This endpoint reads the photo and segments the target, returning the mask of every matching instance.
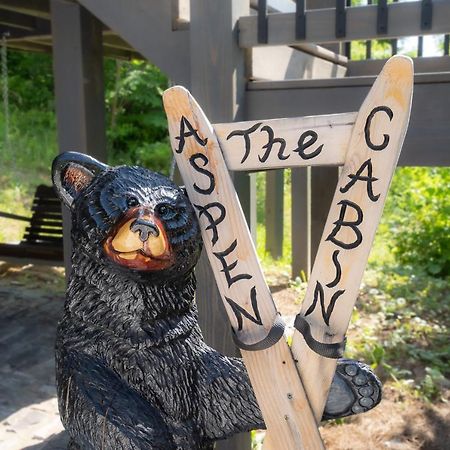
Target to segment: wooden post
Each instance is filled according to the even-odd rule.
[[[101,161],[106,161],[105,113],[104,104],[103,69],[102,34],[102,24],[86,10],[76,3],[60,0],[51,0],[51,9],[53,48],[53,66],[55,85],[58,143],[60,152],[69,151],[76,151],[89,154]],[[69,274],[71,255],[70,228],[70,219],[68,213],[63,208],[64,244],[64,253],[66,272],[66,278]]]
[[[413,70],[411,58],[396,56],[389,60],[378,77],[359,111],[353,130],[345,162],[332,203],[306,293],[293,337],[292,352],[295,358],[300,361],[299,370],[310,402],[317,420],[321,418],[336,365],[337,354],[329,344],[341,343],[344,338],[358,293],[360,284],[392,176],[394,172],[409,122],[413,85]]]
[[[241,16],[249,14],[249,3],[241,0],[190,0],[190,90],[202,105],[209,117],[215,121],[232,121],[243,116],[246,77],[245,70],[245,52],[238,47],[237,22]],[[232,340],[230,324],[224,319],[224,310],[207,255],[204,251],[196,268],[198,283],[196,294],[199,311],[199,320],[206,342],[219,351],[230,356],[238,356],[239,352]],[[242,174],[234,179],[246,213],[246,219],[253,227],[251,219],[256,206],[252,192],[251,179],[248,174]],[[250,450],[250,434],[243,434],[217,444],[217,450]]]
[[[284,232],[283,228],[284,198],[284,173],[282,168],[278,170],[270,171],[266,172],[265,207],[265,216],[266,236],[265,249],[275,259],[282,257],[283,245],[283,236]]]
[[[266,424],[277,447],[285,449],[320,449],[324,448],[287,343],[283,337],[283,331],[269,290],[263,276],[243,213],[239,205],[233,185],[212,126],[193,97],[183,87],[173,87],[165,92],[163,98],[168,121],[172,147],[191,202],[195,205],[201,226],[203,241],[230,321],[237,339],[241,342],[241,352]],[[201,211],[208,213],[209,220]]]
[[[320,242],[323,231],[328,215],[338,179],[339,175],[339,167],[311,167],[311,176],[310,185],[308,185],[311,204],[310,215],[311,213],[310,246],[309,252],[310,256],[309,268],[313,266]]]
[[[292,211],[291,223],[292,227],[292,234],[291,238],[292,246],[292,278],[294,279],[303,274],[309,276],[311,268],[310,262],[311,258],[310,248],[311,234],[310,173],[310,168],[304,168],[292,169],[291,176],[291,189]]]

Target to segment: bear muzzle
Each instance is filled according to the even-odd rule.
[[[104,250],[107,256],[115,262],[123,266],[139,270],[161,270],[170,267],[174,261],[174,256],[163,225],[160,219],[153,214],[148,208],[138,207],[130,210],[107,238],[104,244]]]

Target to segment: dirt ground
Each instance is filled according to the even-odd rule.
[[[0,449],[5,450],[62,450],[66,441],[60,433],[62,426],[58,418],[53,377],[53,343],[56,324],[61,311],[64,292],[63,270],[32,266],[14,267],[0,263]],[[384,387],[382,403],[373,410],[360,416],[343,420],[340,424],[328,423],[320,428],[327,450],[370,450],[375,449],[410,450],[450,450],[450,390],[444,393],[442,401],[432,404],[395,389],[393,383],[387,382]],[[299,309],[298,291],[289,287],[289,279],[281,277],[268,276],[277,306],[290,324]]]
[[[443,394],[443,400],[433,404],[425,402],[403,392],[396,390],[392,383],[388,381],[383,386],[383,400],[375,409],[359,416],[344,419],[342,424],[328,423],[321,427],[321,434],[324,440],[327,450],[376,450],[380,449],[403,450],[450,450],[450,389]],[[298,291],[289,287],[288,279],[281,277],[271,277],[271,290],[278,309],[284,316],[291,316],[298,313],[300,300],[298,296]]]

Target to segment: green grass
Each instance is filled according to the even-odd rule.
[[[400,389],[406,389],[427,400],[437,400],[443,387],[448,386],[450,375],[450,344],[448,338],[450,309],[448,276],[444,274],[449,255],[445,251],[445,243],[448,238],[448,185],[450,173],[449,168],[405,168],[397,170],[373,247],[350,329],[350,337],[347,349],[348,356],[362,359],[371,364],[382,378],[393,380]],[[0,114],[0,210],[28,216],[34,191],[39,183],[50,184],[50,164],[57,152],[54,114],[34,110],[19,113],[13,110],[11,115],[10,144],[4,144],[4,121]],[[265,174],[257,174],[257,251],[268,279],[274,274],[289,280],[291,271],[291,201],[290,172],[285,170],[283,256],[275,261],[265,250],[264,202]],[[22,235],[25,223],[0,219],[0,241],[19,241]],[[299,298],[304,298],[305,284],[300,275],[290,285],[298,290]],[[436,263],[430,266],[430,258],[435,258],[438,254],[441,272],[432,273]],[[417,239],[417,247],[406,248],[410,243],[410,239]],[[404,261],[406,250],[412,253],[406,264]],[[404,235],[412,230],[415,234],[410,238]]]
[[[4,117],[0,113],[0,165],[1,169],[0,176],[0,211],[13,213],[30,217],[30,209],[33,195],[37,185],[42,184],[50,185],[50,168],[53,158],[57,155],[56,144],[55,118],[53,113],[32,110],[27,112],[20,112],[12,109],[10,119],[9,144],[5,138],[5,126]],[[4,219],[0,219],[0,242],[15,242],[21,239],[26,223]]]

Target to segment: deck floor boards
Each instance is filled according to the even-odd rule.
[[[58,415],[54,375],[54,343],[56,326],[62,311],[63,299],[54,294],[12,285],[0,279],[0,449],[5,450],[61,450],[66,448],[67,439]]]

